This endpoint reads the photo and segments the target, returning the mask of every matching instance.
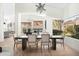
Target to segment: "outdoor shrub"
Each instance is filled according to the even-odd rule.
[[[53,30],[53,35],[61,35],[62,33],[62,31],[58,30]]]

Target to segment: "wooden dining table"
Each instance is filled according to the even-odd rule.
[[[28,36],[15,36],[14,39],[22,39],[22,50],[28,49],[27,48],[27,44],[26,44],[28,40]],[[52,45],[51,49],[54,50],[56,50],[56,39],[65,39],[63,38],[65,37],[61,36],[57,35],[59,36],[55,35],[54,36],[50,36],[50,38],[52,41]],[[42,39],[41,35],[39,35],[38,34],[37,39]]]

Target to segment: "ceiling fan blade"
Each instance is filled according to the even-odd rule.
[[[43,8],[45,5],[46,4],[43,4]]]
[[[34,5],[37,7],[38,7],[38,5]]]
[[[39,5],[34,5],[38,8],[36,10],[38,13],[38,10],[41,14],[43,11],[46,11],[46,9],[44,9],[45,4],[39,3],[37,4]]]
[[[45,11],[46,11],[46,9],[42,9]]]

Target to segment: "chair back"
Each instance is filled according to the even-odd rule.
[[[41,38],[42,36],[42,40],[40,41],[45,42],[49,42],[50,34],[42,34]]]
[[[36,42],[36,35],[34,34],[30,35],[28,35],[28,42]]]

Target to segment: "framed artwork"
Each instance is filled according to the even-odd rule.
[[[32,23],[30,22],[22,22],[22,28],[31,28],[32,27]]]
[[[33,28],[43,28],[43,21],[33,21]]]

